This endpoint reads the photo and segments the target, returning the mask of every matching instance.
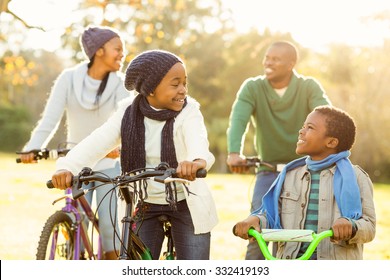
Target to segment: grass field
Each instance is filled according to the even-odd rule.
[[[14,154],[0,154],[0,177],[2,181],[0,188],[0,260],[31,260],[35,259],[36,248],[40,232],[48,216],[63,205],[51,205],[52,201],[62,195],[62,191],[56,190],[50,190],[45,187],[45,182],[50,179],[54,169],[54,163],[50,161],[42,161],[38,164],[30,165],[16,164]],[[211,260],[243,260],[247,242],[232,235],[232,228],[235,223],[248,215],[250,198],[254,179],[254,175],[209,174],[207,178],[212,190],[217,206],[220,222],[212,233]],[[376,238],[371,242],[365,245],[364,258],[368,260],[390,260],[390,210],[388,206],[390,199],[390,185],[375,185],[374,195],[377,214],[377,229]]]

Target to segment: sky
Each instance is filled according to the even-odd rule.
[[[236,27],[240,30],[246,30],[251,27],[257,28],[262,32],[266,27],[273,31],[290,32],[295,40],[305,47],[311,48],[317,50],[322,50],[327,47],[330,43],[343,43],[355,46],[373,46],[382,45],[384,37],[390,39],[390,22],[385,23],[363,22],[364,18],[379,12],[387,10],[390,18],[390,1],[386,0],[223,0],[224,3],[232,9],[236,23]]]
[[[390,1],[386,0],[222,0],[223,4],[232,10],[237,30],[244,32],[252,28],[257,28],[261,33],[266,27],[273,32],[290,32],[295,41],[305,47],[318,51],[325,50],[330,43],[343,43],[355,46],[375,46],[382,45],[384,38],[390,39],[390,21],[381,22],[364,21],[364,19],[376,13],[387,11],[390,15]],[[60,46],[60,36],[63,31],[63,27],[71,21],[77,19],[77,11],[73,10],[77,7],[78,0],[12,0],[12,10],[32,24],[42,25],[49,31],[45,33],[37,30],[31,30],[25,43],[34,48],[43,48],[50,51],[54,50]]]

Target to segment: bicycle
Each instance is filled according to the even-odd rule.
[[[71,189],[66,189],[64,197],[56,200],[52,203],[53,205],[65,197],[65,205],[62,209],[55,212],[47,219],[44,225],[39,238],[36,256],[36,260],[68,260],[91,259],[102,259],[103,255],[102,245],[99,234],[98,221],[89,204],[84,197],[78,201],[73,200],[67,196],[71,193]],[[25,154],[34,153],[34,160],[51,159],[56,159],[61,156],[65,156],[71,149],[60,147],[64,144],[60,144],[57,149],[36,149],[24,152],[15,152],[18,154]],[[97,252],[93,254],[93,248],[92,241],[88,239],[87,228],[87,222],[91,222],[93,230],[97,232],[98,246]],[[84,247],[88,255],[86,256],[82,250],[81,239]],[[21,164],[21,159],[17,157],[16,162]]]
[[[118,259],[123,260],[153,260],[150,251],[140,238],[132,229],[135,222],[134,215],[134,208],[136,200],[143,200],[146,193],[146,189],[145,180],[149,179],[165,184],[167,194],[173,191],[170,183],[177,182],[188,184],[190,181],[176,177],[176,169],[170,168],[168,164],[164,163],[160,163],[156,168],[144,168],[135,170],[126,174],[120,175],[114,178],[109,177],[103,173],[94,171],[89,168],[84,168],[77,176],[73,176],[72,185],[70,189],[70,193],[66,195],[67,199],[71,199],[72,201],[83,200],[83,195],[92,189],[82,189],[82,184],[94,181],[102,183],[94,187],[94,189],[106,184],[113,184],[112,190],[118,188],[121,198],[125,201],[126,205],[125,213],[122,219],[122,229],[120,241],[120,247]],[[175,259],[174,245],[170,230],[171,226],[166,216],[162,216],[160,220],[164,223],[165,233],[168,239],[167,246],[167,252],[163,253],[164,259]],[[206,170],[202,169],[197,172],[197,178],[204,178],[207,174]],[[73,239],[69,239],[69,241],[66,245],[67,249],[76,247]],[[50,179],[47,183],[48,188],[54,188]],[[71,225],[65,229],[72,230]]]

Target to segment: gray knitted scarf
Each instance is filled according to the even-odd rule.
[[[151,108],[146,98],[139,93],[131,105],[126,110],[123,117],[121,127],[122,148],[121,153],[121,165],[123,174],[139,168],[144,168],[146,164],[145,139],[145,134],[144,117],[160,121],[166,121],[162,131],[161,140],[161,161],[168,163],[170,167],[176,168],[178,165],[173,139],[173,129],[175,118],[181,111],[165,110],[160,110],[158,111]],[[183,108],[188,104],[186,98]]]

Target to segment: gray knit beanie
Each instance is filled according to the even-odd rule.
[[[113,38],[116,37],[120,37],[116,31],[114,29],[106,27],[90,27],[84,31],[81,37],[81,43],[84,51],[88,58],[91,59],[95,55],[96,51],[100,48],[107,42]]]
[[[167,73],[175,64],[179,62],[183,64],[182,60],[174,54],[167,51],[159,50],[150,50],[142,53],[135,57],[131,62],[128,67],[126,71],[125,82],[125,88],[130,91],[134,89],[139,93],[146,96],[153,92]]]

